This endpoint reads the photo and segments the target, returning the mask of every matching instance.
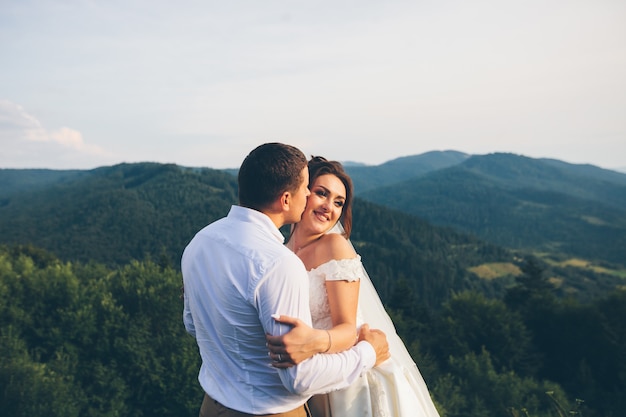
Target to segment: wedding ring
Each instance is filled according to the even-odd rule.
[[[278,355],[278,362],[282,362],[282,358],[280,352]]]

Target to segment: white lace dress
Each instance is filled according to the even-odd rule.
[[[390,343],[391,359],[365,373],[350,387],[323,395],[316,396],[310,401],[313,417],[419,417],[423,416],[439,417],[421,375],[389,320],[391,328],[383,328]],[[332,260],[309,271],[310,287],[310,306],[314,328],[332,329],[332,323],[325,284],[325,280],[343,280],[350,281],[363,280],[362,284],[370,281],[362,265],[360,255],[352,259]],[[360,297],[357,320],[359,326],[364,322]],[[374,289],[375,302],[382,305]],[[371,328],[381,328],[371,324]]]

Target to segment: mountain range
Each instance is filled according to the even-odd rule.
[[[626,264],[626,174],[587,165],[575,165],[552,159],[535,159],[513,154],[500,153],[470,156],[452,152],[437,153],[437,161],[448,161],[417,175],[410,174],[409,167],[417,165],[428,166],[419,162],[429,154],[398,159],[376,167],[346,168],[357,184],[367,184],[375,182],[381,170],[387,170],[387,178],[392,177],[391,171],[395,172],[396,182],[388,182],[374,189],[355,186],[356,195],[366,200],[421,217],[436,225],[448,226],[505,247],[542,252],[558,253],[622,265]]]
[[[624,285],[626,271],[626,174],[587,165],[576,165],[550,159],[535,159],[512,154],[469,155],[454,151],[436,151],[418,155],[398,158],[377,166],[345,163],[346,169],[353,179],[356,195],[353,240],[382,295],[390,300],[403,288],[398,282],[406,282],[422,303],[437,305],[452,292],[468,288],[480,288],[489,293],[496,293],[513,281],[522,257],[533,255],[543,260],[547,273],[564,294],[593,297]],[[222,170],[153,163],[118,164],[91,170],[30,170],[0,169],[0,243],[30,245],[44,249],[67,261],[118,264],[149,257],[177,268],[183,248],[196,231],[211,221],[223,216],[236,201],[236,169]]]

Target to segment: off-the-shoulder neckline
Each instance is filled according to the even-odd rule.
[[[333,263],[350,263],[355,261],[359,261],[359,263],[361,259],[360,255],[357,254],[357,256],[353,258],[347,258],[336,260],[338,259],[332,259],[321,264],[307,271],[309,273],[318,270],[326,265]]]

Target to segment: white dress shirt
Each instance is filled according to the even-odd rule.
[[[311,316],[309,308],[309,282],[304,265],[296,255],[283,245],[284,237],[268,217],[261,212],[233,205],[228,216],[207,226],[196,234],[183,253],[182,270],[184,285],[184,304],[183,321],[188,332],[196,337],[202,361],[198,379],[205,392],[212,398],[227,407],[250,414],[265,414],[287,412],[303,404],[311,395],[348,387],[363,371],[373,368],[376,359],[373,347],[368,342],[361,342],[349,350],[336,354],[318,354],[296,366],[282,370],[271,367],[264,334],[285,334],[290,327],[276,323],[271,315],[275,313],[296,317],[311,325]]]

